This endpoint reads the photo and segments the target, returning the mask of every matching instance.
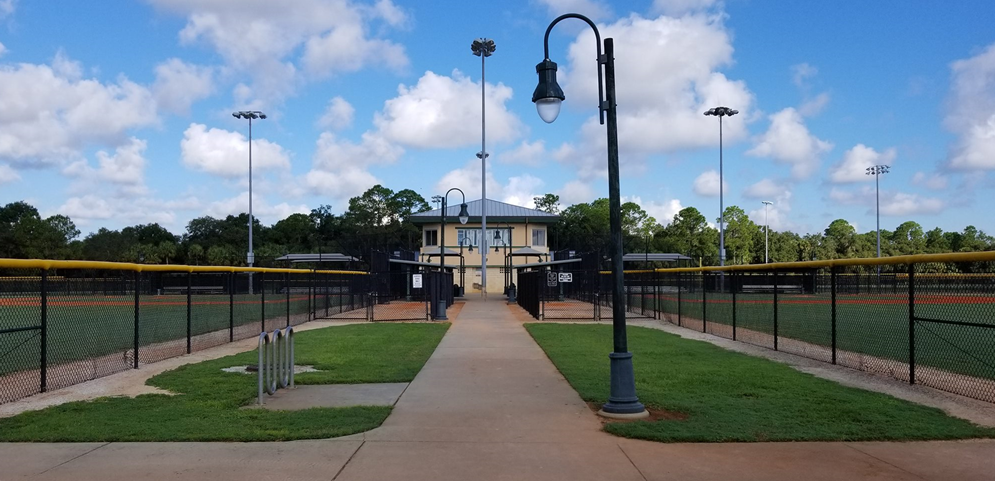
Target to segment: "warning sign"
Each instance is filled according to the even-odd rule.
[[[423,286],[422,274],[413,274],[412,277],[412,288],[419,289],[417,288],[422,288]]]
[[[572,273],[565,272],[561,272],[558,277],[558,281],[562,283],[568,283],[572,282]]]
[[[558,276],[556,272],[548,272],[547,275],[547,285],[550,287],[555,287],[557,286]]]

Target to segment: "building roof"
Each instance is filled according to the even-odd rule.
[[[556,223],[559,219],[558,215],[538,210],[487,199],[486,212],[488,221],[501,222],[523,222],[527,220],[531,223]],[[441,215],[441,208],[414,214],[408,217],[412,223],[419,224],[438,223]],[[467,210],[469,214],[468,223],[480,224],[483,202],[479,200],[467,202]],[[450,203],[452,199],[447,202],[446,223],[454,222],[458,223],[458,216],[460,209],[460,202]]]

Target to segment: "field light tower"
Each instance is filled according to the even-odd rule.
[[[238,119],[244,119],[248,120],[249,130],[248,168],[249,194],[249,219],[247,263],[248,267],[253,267],[254,263],[253,238],[253,225],[252,200],[252,120],[257,119],[266,119],[267,117],[262,111],[237,111],[232,113],[232,116]],[[253,294],[252,274],[250,271],[249,276],[249,293]]]
[[[765,263],[769,262],[769,258],[768,254],[769,250],[768,246],[769,244],[769,232],[768,211],[768,207],[773,203],[770,201],[761,201],[765,206]]]
[[[544,33],[544,59],[536,67],[539,81],[532,98],[541,119],[549,124],[555,120],[565,97],[556,80],[557,64],[550,60],[548,42],[550,32],[557,23],[568,18],[575,18],[586,22],[593,30],[596,38],[599,90],[599,110],[600,120],[603,125],[607,116],[607,148],[610,218],[612,303],[613,323],[613,352],[609,354],[610,362],[610,395],[599,414],[609,417],[644,417],[648,415],[643,404],[639,402],[636,392],[632,359],[632,355],[627,348],[625,292],[623,273],[623,255],[619,176],[619,166],[615,80],[614,47],[613,38],[605,38],[603,55],[600,34],[595,24],[588,18],[579,14],[571,13],[555,18]]]
[[[482,109],[481,122],[482,126],[481,133],[481,139],[482,147],[480,152],[476,154],[481,161],[482,174],[481,225],[481,243],[480,248],[481,256],[482,298],[487,299],[487,275],[486,271],[487,259],[486,190],[486,160],[489,155],[486,151],[485,94],[485,59],[494,53],[496,46],[493,40],[485,38],[478,38],[471,43],[472,54],[481,58],[481,105]]]
[[[876,191],[876,213],[877,257],[881,258],[880,220],[879,186],[879,179],[881,175],[889,173],[890,166],[886,165],[874,165],[866,169],[866,175],[873,175],[875,179]],[[877,270],[878,282],[880,288],[880,265],[878,265]]]
[[[720,249],[719,254],[720,266],[724,266],[726,255],[724,245],[724,200],[723,196],[724,192],[723,173],[723,138],[722,119],[726,116],[732,116],[738,114],[738,110],[735,110],[728,107],[720,106],[705,111],[703,115],[710,116],[716,116],[719,118],[720,134],[720,167],[719,171],[720,209],[720,215],[719,219],[720,227]]]

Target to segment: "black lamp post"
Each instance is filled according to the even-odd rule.
[[[465,261],[463,255],[463,246],[465,241],[468,245],[468,252],[472,253],[473,251],[472,241],[465,236],[459,240],[460,254],[460,280],[461,294],[465,294]]]
[[[503,291],[505,295],[507,295],[510,282],[510,268],[508,260],[509,258],[509,251],[512,241],[512,229],[509,223],[505,222],[497,222],[496,226],[504,225],[507,229],[509,235],[507,240],[503,239],[500,233],[500,229],[497,230],[495,237],[503,241],[505,253],[503,261],[504,270],[503,283]],[[499,253],[499,246],[495,244],[495,253]]]
[[[600,34],[595,24],[585,16],[572,13],[557,17],[546,30],[544,40],[544,59],[536,68],[540,81],[532,96],[540,116],[548,124],[556,119],[565,96],[556,79],[557,65],[549,59],[548,39],[550,32],[557,23],[568,18],[575,18],[585,21],[594,31],[596,38],[599,69],[599,111],[601,123],[604,124],[607,113],[607,138],[612,266],[613,352],[609,354],[611,379],[609,400],[603,406],[600,414],[610,417],[644,417],[649,415],[639,401],[635,389],[632,355],[627,349],[625,296],[624,290],[622,235],[620,200],[618,148],[613,38],[604,38],[604,54],[602,54]],[[601,66],[604,66],[604,81],[602,81]]]
[[[441,290],[447,288],[451,289],[451,286],[444,286],[442,280],[445,269],[445,237],[447,206],[447,200],[449,193],[455,190],[460,192],[463,198],[458,216],[460,223],[465,225],[469,218],[465,199],[465,195],[461,189],[457,188],[450,188],[441,199],[441,211],[440,250],[440,273],[439,292],[440,296],[437,308],[438,310],[436,320],[448,320],[446,316],[446,300],[447,296],[441,296],[445,291]]]

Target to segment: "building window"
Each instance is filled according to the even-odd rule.
[[[542,247],[546,246],[546,231],[543,229],[533,229],[532,234],[532,246],[538,246]]]
[[[426,230],[425,233],[424,246],[434,246],[438,245],[438,229],[432,229],[430,230]]]
[[[481,230],[479,228],[475,229],[457,229],[457,246],[461,245],[465,247],[473,246],[478,248],[480,244],[480,234]],[[488,247],[500,246],[501,247],[510,245],[511,235],[511,230],[507,228],[492,229],[488,228]]]

